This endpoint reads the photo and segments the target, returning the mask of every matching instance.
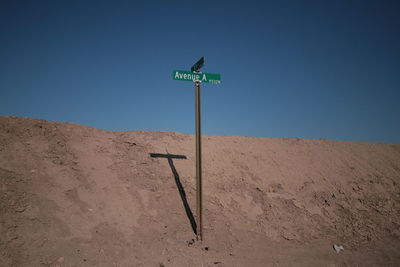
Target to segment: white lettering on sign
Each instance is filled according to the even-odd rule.
[[[178,71],[176,71],[174,77],[176,79],[187,80],[198,81],[200,80],[200,75],[195,73],[181,73]],[[202,81],[206,80],[206,77],[203,73]]]
[[[203,74],[202,81],[207,81],[207,78],[205,74]]]

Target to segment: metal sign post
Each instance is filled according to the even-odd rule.
[[[196,193],[197,211],[197,239],[202,240],[202,161],[201,154],[202,156],[201,149],[201,85],[200,81],[195,81],[195,119],[196,141],[196,187],[197,195]]]
[[[191,67],[191,71],[173,70],[173,80],[193,81],[195,85],[195,127],[196,133],[195,137],[196,141],[196,191],[197,225],[196,233],[197,235],[197,240],[203,240],[202,215],[202,164],[201,141],[201,82],[214,83],[219,84],[221,79],[220,74],[204,73],[200,73],[199,70],[203,67],[204,63],[204,57],[203,57]]]

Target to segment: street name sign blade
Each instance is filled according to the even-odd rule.
[[[200,67],[201,69],[204,65],[204,56],[202,57],[191,67],[191,71],[194,72],[196,72],[200,70]]]
[[[220,74],[206,73],[198,73],[187,71],[178,70],[174,70],[173,73],[173,79],[175,80],[190,81],[194,82],[197,81],[209,83],[213,83],[217,84],[221,83],[221,76]]]

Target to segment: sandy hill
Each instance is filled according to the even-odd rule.
[[[227,136],[203,136],[204,242],[196,241],[189,214],[195,214],[195,177],[194,136],[170,132],[110,132],[75,124],[14,117],[0,117],[0,266],[254,266],[400,266],[400,144],[343,142],[322,140],[256,138]],[[153,158],[150,153],[186,156],[186,159]],[[343,246],[344,250],[337,254],[333,248],[334,244]]]

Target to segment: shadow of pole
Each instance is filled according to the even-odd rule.
[[[178,189],[183,205],[185,209],[186,214],[190,222],[193,231],[197,236],[197,225],[194,217],[188,202],[187,199],[185,191],[181,182],[180,179],[179,175],[174,165],[173,160],[174,159],[187,159],[187,157],[183,155],[164,154],[156,153],[150,153],[150,156],[156,158],[165,158],[167,159],[172,172],[174,176],[176,185]]]

